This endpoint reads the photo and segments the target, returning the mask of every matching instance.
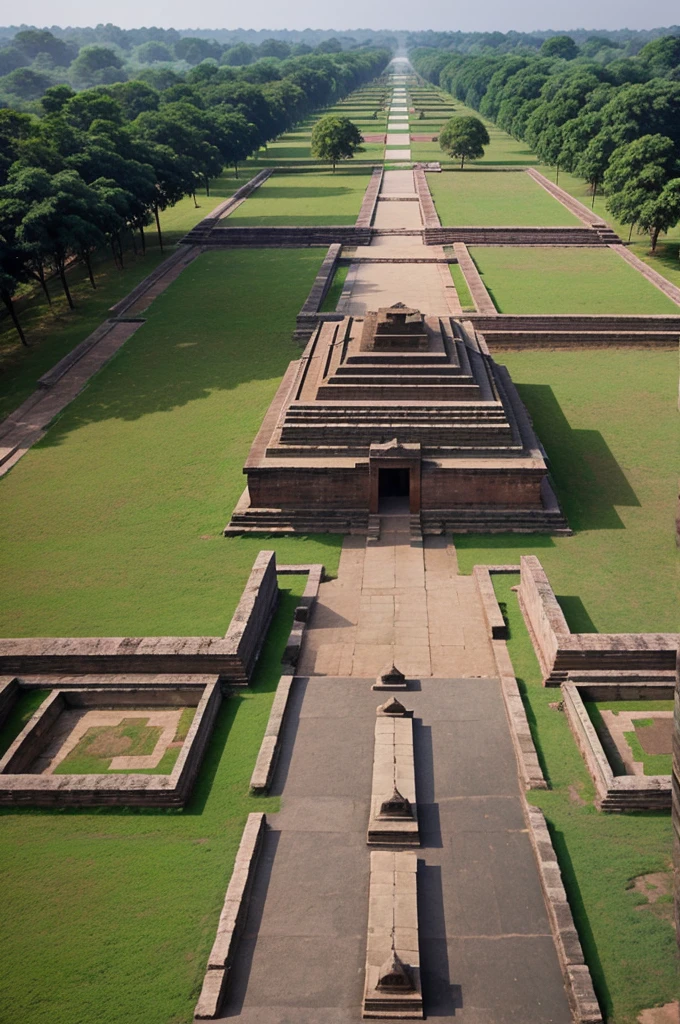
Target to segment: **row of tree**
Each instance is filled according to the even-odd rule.
[[[116,35],[109,41],[105,32],[101,41],[82,43],[72,36],[59,37],[47,29],[27,29],[18,32],[0,48],[0,105],[16,106],[19,102],[26,105],[39,99],[49,86],[66,83],[77,89],[133,79],[146,67],[162,67],[182,72],[207,60],[229,67],[247,67],[260,60],[279,61],[312,53],[329,54],[361,48],[362,44],[348,42],[333,36],[320,40],[315,47],[303,42],[294,43],[267,37],[257,45],[244,42],[221,44],[214,39],[183,35],[173,30],[162,30],[157,33],[162,38],[148,38],[128,50],[115,41]]]
[[[680,221],[680,37],[670,36],[649,42],[635,58],[617,59],[604,65],[548,55],[506,55],[460,56],[429,48],[412,51],[411,60],[420,74],[442,87],[519,140],[526,142],[543,162],[581,176],[589,183],[594,200],[599,189],[604,186],[610,210],[623,223],[649,233],[654,250],[659,235]]]
[[[0,295],[23,339],[12,300],[21,282],[37,281],[49,300],[48,278],[54,272],[60,279],[68,305],[73,306],[65,269],[71,258],[83,259],[95,287],[92,254],[106,244],[121,267],[126,235],[145,248],[145,227],[154,221],[162,245],[159,212],[211,181],[227,165],[235,166],[317,108],[331,104],[381,73],[391,57],[387,51],[359,51],[350,53],[304,56],[287,61],[289,75],[261,85],[230,79],[214,64],[199,65],[180,82],[161,92],[138,80],[75,93],[66,85],[50,88],[42,99],[42,117],[7,109],[0,110]]]
[[[497,53],[530,52],[540,50],[549,39],[564,38],[564,33],[551,30],[526,33],[515,31],[504,33],[498,31],[486,32],[440,32],[428,30],[408,34],[406,44],[408,49],[426,47],[454,53],[476,55],[492,51]],[[590,58],[605,50],[617,50],[619,56],[634,56],[649,42],[663,36],[680,35],[680,27],[672,26],[668,28],[657,28],[646,30],[624,29],[599,31],[595,34],[583,29],[570,32],[569,37],[580,55]]]

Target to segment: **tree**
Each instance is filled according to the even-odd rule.
[[[458,116],[449,120],[440,132],[439,139],[440,148],[449,155],[461,158],[460,168],[462,171],[466,159],[472,160],[481,158],[484,154],[484,146],[491,142],[486,128],[481,120],[473,116]]]
[[[222,54],[222,63],[231,66],[243,66],[251,64],[255,58],[252,47],[244,43],[239,43],[229,48]]]
[[[125,80],[126,76],[122,70],[123,61],[114,51],[108,47],[93,45],[83,47],[69,69],[69,76],[73,84],[80,87],[86,87],[115,82]]]
[[[578,56],[578,48],[574,40],[569,35],[558,35],[545,40],[541,47],[541,55],[547,57],[557,57],[567,60],[571,60]]]
[[[76,94],[67,84],[60,84],[47,89],[41,99],[41,104],[46,114],[58,114],[64,107]]]
[[[14,304],[13,298],[21,282],[25,278],[21,256],[16,247],[0,234],[0,298],[4,304],[23,345],[27,347],[28,343],[18,318]]]
[[[359,130],[349,118],[327,115],[319,120],[314,126],[311,136],[311,150],[312,156],[325,161],[330,161],[335,172],[336,163],[343,159],[352,159],[355,152],[361,152],[361,145],[363,138]]]
[[[609,210],[625,224],[637,224],[650,234],[651,248],[655,250],[659,234],[674,226],[680,219],[680,166],[673,141],[661,135],[647,135],[615,150],[604,178]]]
[[[26,67],[20,67],[6,75],[2,80],[2,89],[15,95],[24,100],[34,100],[40,98],[47,88],[52,84],[53,80],[50,76],[32,70]]]
[[[174,59],[174,55],[168,44],[154,40],[150,40],[136,47],[133,52],[133,57],[139,64],[153,64],[157,62],[170,62]]]

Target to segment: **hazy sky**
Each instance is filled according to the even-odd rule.
[[[487,0],[483,3],[455,0],[346,0],[340,3],[330,0],[295,0],[285,5],[278,0],[263,0],[249,5],[220,3],[216,0],[205,0],[201,3],[189,4],[184,0],[118,0],[114,3],[92,0],[25,0],[19,4],[3,3],[0,8],[0,23],[47,25],[93,25],[99,22],[110,22],[126,28],[151,25],[181,28],[331,28],[346,30],[352,27],[478,31],[587,28],[649,28],[674,24],[680,21],[680,10],[676,0],[572,0],[568,3],[547,3],[543,0],[510,1],[504,0]]]

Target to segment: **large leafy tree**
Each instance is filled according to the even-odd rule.
[[[673,227],[680,219],[680,165],[672,139],[659,135],[647,135],[615,150],[604,178],[609,210],[625,224],[636,224],[650,234],[651,248],[655,250],[659,234]]]
[[[466,159],[471,160],[478,159],[484,155],[484,147],[491,142],[486,127],[480,119],[473,116],[458,116],[449,120],[440,133],[439,138],[440,147],[444,152],[461,160],[460,167],[462,171]]]
[[[334,173],[337,162],[345,159],[352,159],[355,153],[361,150],[361,145],[363,138],[358,128],[350,119],[333,115],[327,115],[319,120],[314,126],[311,137],[311,154],[318,159],[331,162]]]

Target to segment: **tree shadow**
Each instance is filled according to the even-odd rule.
[[[277,381],[302,351],[292,343],[295,313],[303,303],[322,261],[324,252],[299,250],[300,255],[282,251],[263,248],[242,253],[234,250],[206,254],[191,264],[145,312],[146,320],[105,367],[50,426],[39,447],[57,447],[73,432],[88,424],[110,420],[137,421],[150,414],[172,411],[221,391],[234,391],[245,383],[270,381],[272,399]],[[250,445],[269,404],[269,399],[262,403],[261,416],[253,418],[253,409],[222,412],[224,433],[232,446],[243,431],[246,445]],[[247,296],[239,296],[237,280],[251,289]]]
[[[536,431],[548,454],[551,472],[561,505],[573,530],[625,529],[615,506],[639,507],[640,503],[634,491],[600,431],[572,428],[549,385],[519,384],[517,389],[530,414]]]

